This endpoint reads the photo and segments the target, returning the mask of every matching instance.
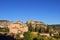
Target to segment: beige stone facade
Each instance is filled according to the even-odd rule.
[[[50,37],[50,34],[48,33],[40,33],[41,36],[45,36]]]
[[[15,34],[23,32],[27,32],[28,30],[28,29],[27,25],[22,23],[23,22],[15,22],[17,23],[12,23],[8,26],[10,31],[9,33],[15,33]]]
[[[8,27],[9,29],[9,33],[14,33],[14,34],[27,32],[28,30],[28,29],[27,25],[19,21],[15,22],[16,23],[12,22],[1,22],[0,26],[1,28]]]

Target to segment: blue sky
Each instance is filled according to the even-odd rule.
[[[32,20],[41,21],[42,21],[48,24],[60,24],[60,0],[0,0],[0,20],[10,20],[16,22],[14,21],[20,20],[24,22],[25,22],[30,19]]]

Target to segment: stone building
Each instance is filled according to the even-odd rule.
[[[12,23],[8,26],[10,31],[9,33],[15,33],[15,34],[19,33],[23,33],[28,31],[28,29],[27,25],[19,21],[15,23]],[[13,31],[12,32],[12,30],[13,30]]]
[[[24,32],[27,32],[28,30],[28,28],[26,24],[20,21],[18,21],[14,23],[15,22],[6,21],[2,21],[0,22],[0,26],[1,28],[8,27],[9,28],[9,32],[8,35],[14,34],[15,35],[19,33],[20,33],[20,37],[25,37],[23,36]]]

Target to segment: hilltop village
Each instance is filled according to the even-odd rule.
[[[29,20],[25,23],[24,23],[20,21],[14,22],[6,20],[0,20],[0,34],[4,34],[2,35],[6,34],[4,35],[9,35],[15,38],[17,39],[15,40],[60,40],[60,24],[50,25],[43,22],[36,21],[32,20]]]

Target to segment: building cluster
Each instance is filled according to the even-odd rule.
[[[40,27],[45,28],[43,30],[44,32],[46,28],[47,30],[48,26],[48,25],[43,22],[36,21],[32,20],[29,20],[25,23],[24,23],[20,21],[15,22],[4,20],[0,20],[0,28],[6,28],[6,27],[10,29],[9,30],[8,35],[15,34],[13,35],[20,34],[19,36],[20,38],[24,38],[24,34],[23,36],[24,32],[27,32],[31,30],[28,30],[31,28],[32,30],[32,28],[36,31],[33,31],[34,35],[36,32],[37,34],[36,29],[40,32],[40,30],[43,31],[41,29],[38,28],[42,28]],[[50,37],[50,34],[48,33],[43,33],[45,32],[41,33],[40,34],[40,35],[44,35]],[[53,32],[58,33],[56,30],[56,32],[51,28],[49,29],[51,33]],[[30,28],[28,27],[30,26]],[[31,24],[32,25],[30,25],[30,24]],[[0,30],[1,30],[2,29],[0,29]],[[1,32],[0,31],[0,33],[1,33]],[[52,35],[53,37],[53,34]]]
[[[8,27],[9,29],[9,30],[8,34],[11,35],[9,34],[13,34],[17,35],[15,34],[20,33],[20,37],[25,37],[23,36],[24,32],[27,32],[28,30],[28,29],[27,25],[20,21],[14,22],[16,23],[12,22],[8,21],[9,22],[5,21],[1,21],[3,22],[0,22],[0,28],[3,28]]]

